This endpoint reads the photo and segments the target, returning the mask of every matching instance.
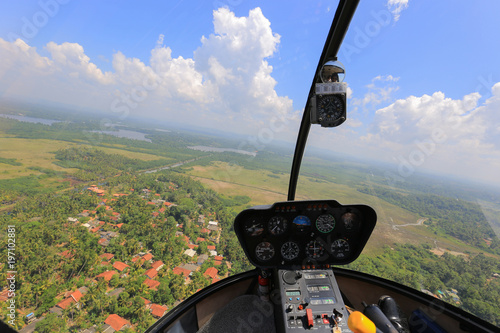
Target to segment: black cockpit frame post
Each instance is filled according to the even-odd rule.
[[[299,131],[294,155],[292,165],[289,184],[288,197],[289,202],[295,200],[295,196],[299,172],[311,124],[310,119],[310,100],[314,93],[315,85],[318,81],[319,77],[319,73],[323,64],[328,60],[336,57],[358,4],[360,0],[340,0],[322,53],[317,67],[309,93],[303,115]]]

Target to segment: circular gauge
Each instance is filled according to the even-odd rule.
[[[270,219],[268,225],[268,229],[271,234],[276,236],[279,235],[283,234],[287,229],[287,220],[284,218],[280,216],[275,216]]]
[[[351,251],[351,249],[350,245],[347,240],[343,239],[337,239],[332,242],[331,248],[331,252],[334,258],[341,259],[348,257]]]
[[[359,218],[357,214],[350,212],[346,212],[348,213],[343,214],[341,218],[341,222],[344,226],[347,231],[356,231],[359,227],[360,223]]]
[[[292,260],[298,257],[299,251],[300,253],[299,247],[296,243],[292,241],[288,241],[283,244],[281,248],[281,253],[282,257],[286,260]]]
[[[335,220],[333,216],[329,214],[323,214],[318,217],[316,221],[316,226],[319,231],[323,233],[328,233],[332,231],[335,227]]]
[[[340,95],[336,94],[329,95],[317,95],[317,106],[318,118],[320,122],[327,121],[335,121],[340,119],[343,115],[344,103]]]
[[[318,241],[317,240],[313,240],[306,244],[306,253],[308,257],[313,259],[317,259],[323,256],[324,252],[324,248],[322,244]]]
[[[263,223],[254,218],[250,218],[245,222],[244,227],[245,232],[249,235],[253,237],[254,236],[258,236],[262,234],[264,230],[264,226]]]
[[[304,232],[310,229],[311,223],[311,219],[310,221],[309,217],[302,215],[298,215],[293,221],[293,223],[297,232]]]
[[[256,257],[261,261],[267,261],[273,258],[275,253],[274,246],[269,242],[261,242],[256,246],[255,251]]]

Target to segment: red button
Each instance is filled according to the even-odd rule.
[[[313,327],[314,326],[314,322],[312,313],[312,309],[308,308],[309,309],[306,309],[307,322],[309,327]]]

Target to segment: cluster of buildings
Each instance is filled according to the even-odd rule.
[[[193,273],[199,271],[204,262],[213,258],[215,267],[209,267],[202,273],[213,283],[220,280],[218,267],[223,264],[230,268],[230,264],[224,261],[224,258],[217,253],[215,245],[207,245],[208,254],[198,254],[196,250],[204,242],[210,241],[218,244],[220,239],[220,229],[217,222],[210,217],[206,219],[204,215],[199,215],[197,226],[202,237],[198,237],[194,242],[182,232],[183,225],[176,225],[180,230],[176,232],[176,236],[182,238],[186,245],[184,253],[187,262],[171,269],[172,273],[183,277],[185,284],[189,284]],[[104,253],[99,256],[102,260],[100,265],[106,267],[106,271],[96,275],[91,283],[95,283],[100,280],[106,281],[108,285],[107,296],[118,298],[125,288],[111,288],[108,283],[116,276],[125,279],[132,269],[146,267],[144,283],[149,290],[158,290],[161,283],[158,278],[158,273],[168,269],[161,260],[154,260],[153,254],[148,251],[139,253],[125,262],[114,260],[114,253]],[[78,224],[99,237],[98,244],[105,249],[109,244],[111,239],[119,236],[119,230],[123,225],[120,221],[121,216],[119,212],[115,212],[110,205],[119,197],[128,195],[123,193],[117,193],[110,199],[103,199],[94,210],[85,210],[76,216],[67,218],[69,223]],[[80,308],[81,299],[88,291],[88,287],[82,287],[65,293],[62,298],[50,311],[61,317],[66,309]],[[160,194],[154,194],[148,189],[142,189],[141,197],[149,204],[159,208],[152,213],[152,218],[157,218],[169,208],[176,204],[161,199]],[[104,322],[103,332],[113,332],[123,330],[132,326],[130,322],[116,314],[110,314]],[[146,308],[154,318],[161,318],[168,310],[167,306],[153,303],[142,297]],[[105,195],[105,190],[99,189],[96,185],[92,185],[87,189],[101,197]],[[74,251],[66,250],[58,254],[70,261],[75,255]],[[105,212],[111,222],[99,221],[98,212]],[[96,331],[94,327],[81,331],[81,333],[92,333]],[[156,226],[153,219],[153,228]],[[174,188],[175,183],[170,186]]]

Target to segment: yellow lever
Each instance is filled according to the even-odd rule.
[[[374,323],[362,313],[358,311],[353,311],[349,316],[348,321],[348,325],[349,329],[355,333],[375,333],[376,331],[376,327]]]

